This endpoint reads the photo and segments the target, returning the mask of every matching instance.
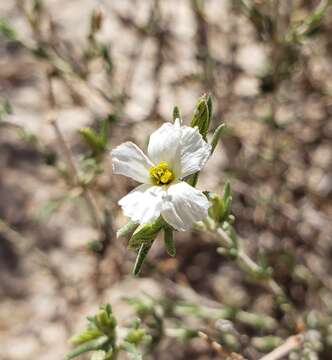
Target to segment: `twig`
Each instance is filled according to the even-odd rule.
[[[237,353],[228,351],[220,344],[214,340],[210,338],[207,334],[199,330],[198,335],[199,337],[207,342],[215,352],[219,355],[221,359],[236,360],[248,360],[245,358],[241,355]]]
[[[253,273],[257,273],[260,269],[259,265],[250,258],[243,249],[240,249],[237,256],[238,261],[247,269]],[[287,298],[282,288],[273,279],[264,280],[266,286],[277,296],[285,299]],[[227,234],[221,227],[217,227],[215,232],[219,239],[223,241],[224,245],[228,247],[232,246],[233,242]]]
[[[62,150],[64,155],[73,180],[73,184],[77,186],[81,186],[80,181],[78,170],[70,149],[63,135],[55,117],[52,114],[49,121],[53,128],[57,137],[60,147]],[[98,230],[101,230],[103,226],[100,212],[98,208],[95,200],[92,194],[89,189],[83,186],[82,189],[84,198],[87,204],[92,218]]]
[[[280,308],[286,313],[291,315],[295,324],[296,318],[295,320],[296,311],[293,306],[288,299],[284,291],[278,283],[274,279],[270,278],[260,280],[261,284],[265,286],[276,296],[278,304],[280,304]],[[237,255],[236,260],[244,269],[249,271],[249,273],[258,274],[261,268],[255,261],[251,259],[243,249],[239,249]],[[205,229],[206,229],[218,238],[218,239],[224,247],[229,248],[233,247],[233,242],[226,232],[220,227],[212,225],[208,222],[204,222]],[[202,230],[202,227],[198,226],[197,229]]]
[[[302,344],[304,340],[304,335],[302,334],[298,334],[300,335],[294,335],[290,337],[281,345],[268,354],[262,357],[260,360],[276,360],[280,359],[291,352],[292,351],[300,347]]]

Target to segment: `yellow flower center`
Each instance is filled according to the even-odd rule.
[[[155,166],[152,166],[149,170],[150,175],[155,183],[158,185],[165,185],[170,183],[174,180],[174,176],[173,172],[170,168],[168,162],[164,161],[160,162]]]

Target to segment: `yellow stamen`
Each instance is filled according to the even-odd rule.
[[[168,163],[165,161],[161,161],[163,162],[159,162],[156,166],[152,166],[149,170],[149,172],[154,182],[158,185],[165,185],[170,183],[174,180],[174,176],[173,172],[170,168]]]

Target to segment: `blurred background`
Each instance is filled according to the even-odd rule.
[[[227,179],[232,185],[234,224],[246,250],[256,261],[272,268],[273,274],[309,327],[320,328],[322,338],[319,359],[331,359],[332,273],[332,75],[332,15],[328,1],[302,0],[279,1],[183,0],[70,0],[10,0],[0,2],[0,349],[0,360],[61,359],[69,348],[67,339],[84,324],[84,318],[104,302],[111,302],[116,318],[126,318],[128,310],[120,298],[145,292],[156,298],[169,298],[168,292],[190,287],[189,299],[262,313],[275,319],[277,326],[263,330],[242,321],[235,321],[236,329],[247,339],[236,348],[249,359],[259,359],[264,351],[248,340],[265,335],[280,335],[283,339],[292,334],[269,292],[243,273],[232,260],[217,253],[217,244],[210,236],[192,232],[176,234],[177,257],[169,258],[160,240],[155,243],[139,278],[135,279],[130,274],[135,254],[127,249],[127,238],[115,238],[115,231],[126,222],[116,202],[135,186],[135,182],[112,174],[108,150],[128,139],[145,148],[150,133],[166,121],[171,121],[173,106],[179,105],[185,123],[189,123],[198,98],[206,92],[212,95],[214,110],[211,128],[215,129],[222,121],[227,125],[220,144],[200,176],[198,188],[220,193]],[[207,344],[199,340],[187,344],[166,340],[160,342],[147,359],[208,359],[219,358]],[[105,141],[96,146],[87,134],[104,136]]]

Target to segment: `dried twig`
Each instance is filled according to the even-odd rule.
[[[220,344],[214,340],[210,338],[207,334],[199,330],[198,335],[198,336],[207,342],[216,353],[218,353],[221,359],[234,360],[248,360],[241,355],[237,353],[228,351]]]

